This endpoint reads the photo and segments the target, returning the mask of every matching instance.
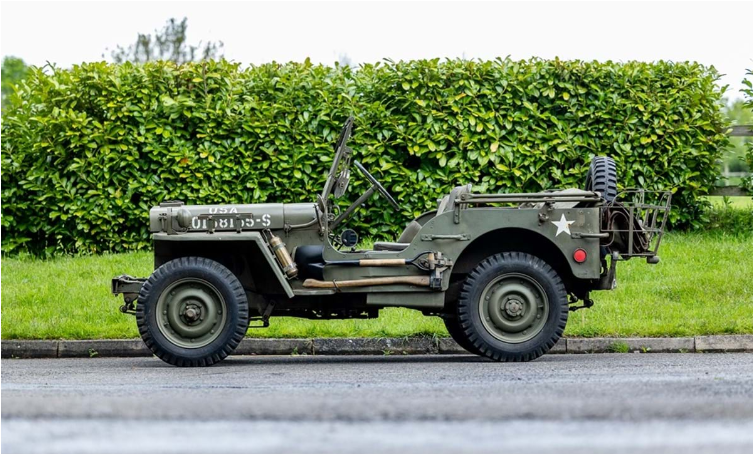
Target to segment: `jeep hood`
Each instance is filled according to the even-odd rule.
[[[235,204],[199,205],[185,205],[181,202],[166,202],[150,209],[150,232],[155,233],[159,232],[176,233],[204,232],[208,230],[225,231],[276,229],[282,229],[286,225],[298,225],[308,223],[316,219],[316,209],[314,203],[305,203]]]

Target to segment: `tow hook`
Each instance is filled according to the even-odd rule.
[[[146,278],[138,278],[125,274],[112,278],[111,287],[111,291],[113,295],[123,294],[124,303],[120,308],[121,313],[135,315],[135,302],[138,298],[138,294]]]
[[[120,306],[120,312],[121,312],[125,314],[135,315],[135,305],[133,300],[129,300],[128,297],[124,297],[125,301],[123,305]]]

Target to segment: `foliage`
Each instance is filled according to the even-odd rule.
[[[21,58],[11,56],[3,57],[2,66],[1,82],[2,88],[2,107],[5,108],[9,101],[12,94],[13,94],[15,85],[25,78],[28,72],[28,68],[25,63]]]
[[[732,235],[750,235],[753,230],[753,205],[743,206],[736,206],[729,197],[723,197],[721,204],[713,204],[708,213],[709,221],[705,228],[710,231],[723,232]]]
[[[748,148],[753,141],[752,137],[730,137],[730,146],[724,154],[723,158],[724,160],[723,164],[727,171],[732,172],[749,172],[750,168],[746,161],[746,156]],[[724,113],[730,123],[734,125],[753,125],[753,112],[750,108],[746,106],[744,100],[738,99],[732,102],[727,102],[724,107]]]
[[[172,17],[161,31],[154,30],[154,35],[139,33],[135,43],[126,47],[118,46],[111,54],[113,61],[117,63],[129,62],[140,63],[161,60],[171,61],[179,64],[190,62],[214,59],[221,57],[224,44],[211,42],[195,45],[187,45],[187,18],[183,18],[179,23]]]
[[[742,81],[746,88],[741,89],[745,97],[745,105],[749,110],[749,119],[753,120],[753,70],[748,70],[746,75],[752,77],[747,77]],[[747,161],[749,169],[753,169],[753,140],[747,140]],[[753,192],[753,176],[747,178],[745,185],[746,187]],[[752,120],[747,124],[753,124]]]
[[[608,351],[612,352],[613,353],[628,353],[630,349],[629,345],[626,342],[622,341],[618,341],[613,343],[608,347]]]
[[[753,272],[753,230],[746,236],[728,237],[720,233],[668,233],[660,248],[661,264],[647,265],[644,260],[634,259],[618,264],[618,285],[616,290],[592,293],[596,303],[593,308],[571,313],[566,331],[566,336],[687,336],[713,334],[753,334],[753,288],[749,282]],[[111,277],[125,272],[137,276],[147,276],[153,269],[153,257],[147,251],[74,257],[67,256],[45,261],[22,255],[3,258],[2,303],[2,339],[61,339],[138,338],[138,332],[133,318],[117,311],[123,299],[111,297],[107,283]],[[273,316],[269,329],[250,329],[247,336],[279,338],[343,337],[399,337],[415,335],[447,336],[444,324],[439,317],[424,317],[420,311],[394,308],[382,310],[377,320],[310,320]],[[65,297],[61,299],[61,289],[65,289]]]
[[[436,206],[436,200],[458,184],[473,183],[476,191],[503,192],[544,190],[559,187],[582,187],[589,162],[594,155],[613,155],[619,166],[622,186],[675,190],[671,221],[678,226],[699,226],[706,203],[699,198],[711,188],[717,174],[716,163],[728,141],[715,70],[695,63],[629,63],[497,59],[493,61],[431,60],[328,67],[309,63],[267,64],[243,69],[224,60],[181,65],[165,62],[114,65],[95,62],[49,73],[34,69],[21,89],[22,102],[6,113],[2,129],[3,246],[6,252],[23,247],[34,253],[122,251],[149,247],[148,208],[166,199],[181,199],[189,203],[314,201],[332,158],[332,145],[346,116],[355,112],[357,128],[351,143],[357,157],[402,202],[402,212],[394,212],[382,199],[372,198],[350,224],[366,235],[389,238],[401,230],[407,220]],[[351,185],[351,200],[367,186],[356,174]]]

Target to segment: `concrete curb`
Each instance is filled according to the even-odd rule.
[[[681,338],[573,338],[567,339],[567,353],[574,353],[637,352],[653,352],[657,353],[678,352],[695,352],[695,338],[689,337]]]
[[[367,355],[452,354],[467,354],[451,338],[412,337],[408,338],[339,338],[285,339],[245,338],[236,350],[234,355]],[[694,352],[753,352],[753,335],[719,335],[676,338],[562,338],[548,353],[585,353],[638,352],[648,353],[671,352],[679,353]],[[2,358],[62,358],[85,357],[142,357],[153,355],[139,338],[120,340],[4,340],[0,342]]]

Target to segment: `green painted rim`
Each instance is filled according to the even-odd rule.
[[[168,286],[161,294],[156,306],[158,326],[161,333],[174,345],[185,348],[201,348],[211,343],[220,335],[227,319],[227,313],[225,301],[220,292],[211,284],[203,279],[193,278],[186,278],[177,281]]]
[[[549,302],[546,293],[541,285],[534,279],[524,274],[516,273],[507,273],[496,277],[483,290],[479,303],[479,312],[483,326],[494,337],[504,342],[511,343],[520,343],[530,340],[543,330],[549,313]]]

